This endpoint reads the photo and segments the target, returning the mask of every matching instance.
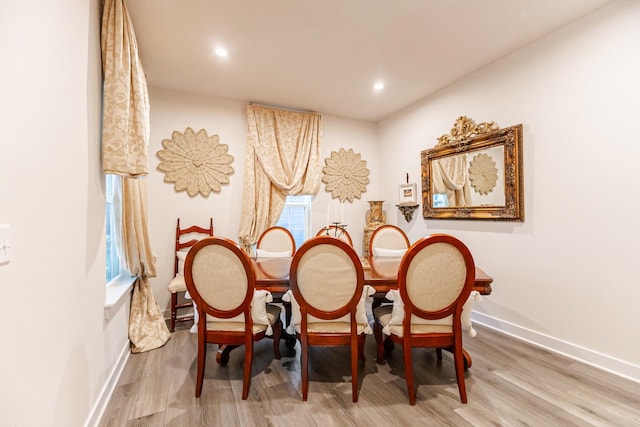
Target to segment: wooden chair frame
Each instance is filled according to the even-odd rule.
[[[345,228],[341,227],[337,227],[336,225],[331,225],[324,227],[317,232],[316,236],[325,236],[335,237],[342,240],[346,241],[349,245],[353,247],[353,243],[350,235]]]
[[[219,237],[209,237],[195,243],[186,258],[185,265],[185,277],[187,288],[196,304],[199,316],[198,323],[198,347],[197,364],[196,397],[200,397],[202,390],[206,360],[207,343],[235,346],[245,345],[245,355],[243,375],[243,385],[242,400],[247,399],[250,386],[253,352],[253,342],[261,340],[267,336],[265,330],[254,335],[251,307],[256,280],[254,269],[248,256],[236,243],[228,239]],[[230,310],[219,310],[209,305],[201,296],[194,282],[192,271],[194,260],[198,252],[209,245],[219,245],[233,252],[240,260],[244,268],[247,279],[247,290],[243,302],[238,306]],[[243,332],[207,330],[207,314],[219,318],[232,318],[243,313],[245,321],[245,328]],[[274,352],[275,359],[280,359],[279,342],[282,331],[282,323],[279,316],[272,325],[273,330]]]
[[[301,360],[302,394],[303,400],[307,401],[309,380],[308,375],[308,346],[324,346],[350,345],[351,351],[352,391],[353,402],[357,402],[358,396],[358,359],[364,359],[365,334],[358,334],[357,328],[356,315],[357,306],[362,294],[364,285],[364,273],[361,262],[354,249],[343,240],[327,236],[317,236],[304,243],[298,250],[293,258],[290,273],[290,287],[296,300],[300,306],[301,316],[300,333],[295,332],[301,344]],[[356,281],[355,288],[352,298],[343,306],[331,311],[322,310],[310,305],[301,292],[298,286],[298,272],[301,259],[308,251],[317,246],[326,244],[336,246],[346,253],[350,257],[356,271]],[[308,332],[307,315],[311,315],[324,320],[337,319],[348,314],[350,315],[350,333]]]
[[[406,244],[406,248],[409,248],[411,245],[409,240],[405,232],[400,228],[394,225],[389,224],[385,224],[374,230],[369,241],[369,255],[374,257],[374,250],[373,252],[374,245],[377,235],[380,235],[380,233],[391,230],[395,230],[400,235],[404,238]]]
[[[467,403],[466,387],[464,376],[464,357],[462,343],[462,334],[461,315],[464,305],[473,289],[475,278],[475,266],[473,258],[468,248],[460,241],[451,235],[437,234],[420,240],[413,244],[402,259],[398,273],[398,286],[405,308],[402,337],[392,334],[387,338],[393,342],[403,345],[405,373],[410,404],[415,406],[416,400],[416,393],[413,376],[412,354],[411,349],[415,347],[429,347],[436,348],[438,360],[442,360],[442,348],[447,349],[453,353],[456,376],[461,402]],[[464,284],[456,299],[449,305],[437,311],[424,311],[414,305],[407,291],[407,274],[412,262],[418,253],[428,246],[438,243],[445,243],[454,246],[460,253],[465,261],[466,273]],[[414,315],[424,319],[438,320],[453,314],[452,332],[448,333],[412,333],[410,318]],[[385,348],[382,331],[382,326],[376,316],[374,327],[374,333],[377,345],[377,360],[380,364],[383,360]]]
[[[292,257],[296,250],[296,245],[295,240],[291,232],[287,229],[283,227],[279,226],[274,226],[266,229],[260,236],[255,247],[260,249],[264,248],[265,241],[268,237],[270,233],[276,232],[277,233],[281,233],[285,235],[289,238],[291,245],[291,251]],[[268,250],[279,251],[282,249],[276,248],[265,248]]]
[[[192,239],[186,242],[181,242],[182,236],[189,234],[195,233],[210,237],[214,235],[213,220],[211,217],[210,219],[208,228],[195,225],[190,226],[184,229],[180,228],[180,218],[177,218],[174,260],[174,278],[178,273],[179,260],[176,253],[182,249],[192,247],[200,239]],[[175,331],[176,323],[189,322],[194,320],[194,315],[188,316],[178,317],[178,310],[192,308],[193,304],[189,301],[181,303],[178,303],[178,292],[172,292],[170,304],[171,315],[169,328],[171,332]]]

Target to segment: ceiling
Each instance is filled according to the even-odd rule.
[[[139,52],[150,85],[193,93],[300,109],[373,122],[377,122],[469,74],[612,1],[610,0],[249,0],[128,0],[127,4],[137,37]],[[224,58],[216,57],[212,51],[219,46],[225,46],[229,54]],[[375,92],[372,87],[379,79],[386,84],[383,90]]]

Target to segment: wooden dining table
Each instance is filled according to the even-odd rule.
[[[289,273],[292,257],[284,258],[252,258],[251,262],[256,275],[256,288],[268,290],[277,297],[282,295],[289,290]],[[378,295],[398,287],[397,275],[401,257],[376,257],[370,256],[361,260],[364,270],[364,283],[372,286]],[[492,291],[491,284],[494,280],[480,268],[476,266],[474,289],[483,295],[490,295]],[[234,347],[227,346],[220,349],[216,357],[217,363],[226,363],[229,359],[229,353]],[[295,337],[285,336],[290,352],[294,353]],[[471,357],[464,349],[465,369],[471,367],[472,361]],[[286,322],[290,321],[290,313],[286,313]],[[392,346],[391,341],[387,345]]]
[[[277,298],[289,290],[289,274],[292,258],[286,257],[266,258],[250,258],[256,277],[256,288],[268,290]],[[370,256],[361,260],[364,268],[364,283],[372,286],[378,295],[398,287],[397,279],[398,267],[402,258],[396,257],[376,257]],[[483,295],[490,295],[492,291],[491,285],[493,278],[488,275],[480,268],[476,266],[476,273],[474,289]],[[225,364],[229,359],[229,352],[236,346],[222,346],[215,357],[218,363]],[[295,337],[284,336],[291,353],[295,353],[292,347],[295,343]],[[465,368],[470,368],[472,361],[470,355],[465,352]],[[286,313],[286,322],[290,321],[290,313]]]
[[[289,288],[289,271],[292,258],[252,258],[251,261],[256,274],[256,288],[265,289],[275,294],[284,294]],[[364,283],[372,286],[378,293],[387,292],[392,289],[397,289],[397,273],[401,258],[397,257],[375,257],[371,256],[362,260],[364,271]],[[480,268],[476,266],[474,289],[483,295],[490,295],[492,291],[491,285],[493,278],[488,275]]]

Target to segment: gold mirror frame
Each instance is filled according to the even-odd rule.
[[[450,133],[441,136],[438,140],[438,144],[433,148],[421,152],[423,213],[424,219],[458,219],[473,220],[524,221],[524,198],[522,170],[523,166],[522,155],[522,124],[500,129],[494,122],[477,124],[470,118],[461,115],[456,121]],[[504,165],[499,164],[497,169],[504,173],[498,178],[498,182],[504,183],[504,205],[492,204],[483,205],[435,207],[432,188],[433,182],[433,166],[436,161],[461,154],[468,154],[498,147],[503,149]]]

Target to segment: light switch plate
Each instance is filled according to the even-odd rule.
[[[0,265],[6,264],[10,262],[11,258],[11,251],[10,228],[10,224],[0,224]]]

